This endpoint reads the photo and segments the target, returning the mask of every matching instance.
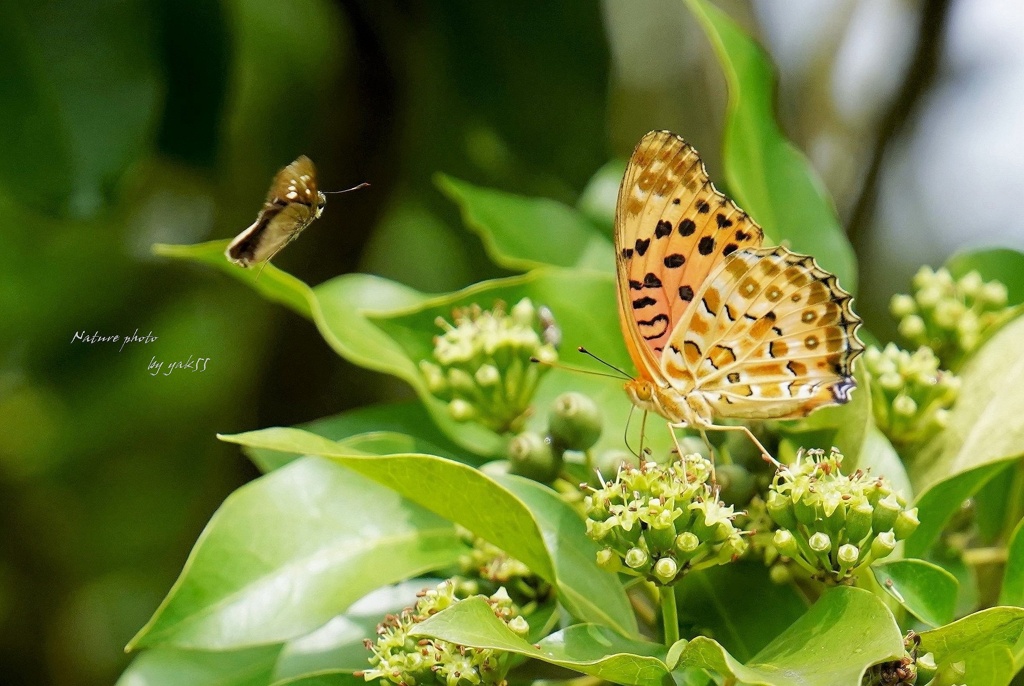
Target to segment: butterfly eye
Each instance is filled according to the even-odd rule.
[[[643,401],[647,401],[651,400],[652,396],[651,388],[649,384],[642,384],[637,386],[636,391],[636,395],[639,400]]]

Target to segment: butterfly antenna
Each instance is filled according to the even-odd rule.
[[[553,368],[566,370],[571,372],[592,375],[619,380],[618,376],[596,371],[575,367],[561,363],[543,361],[535,357],[531,357],[530,362]]]
[[[371,186],[368,182],[364,182],[352,187],[347,189],[336,191],[321,191],[322,193],[329,194],[338,194],[345,193],[361,189],[362,188]]]
[[[579,352],[589,356],[609,368],[619,373],[624,378],[628,380],[633,380],[634,378],[623,370],[600,358],[582,346],[577,347],[578,352]]]
[[[630,410],[627,417],[627,422],[624,429],[623,438],[624,443],[631,454],[635,456],[639,459],[640,457],[639,453],[633,450],[629,442],[629,437],[628,433],[633,413],[637,406],[631,404]]]

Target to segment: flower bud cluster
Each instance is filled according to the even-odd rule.
[[[732,507],[723,504],[711,484],[712,464],[700,454],[691,454],[665,465],[646,461],[637,466],[623,465],[614,481],[592,490],[584,500],[588,536],[606,547],[598,553],[598,564],[607,569],[645,578],[660,585],[672,585],[689,571],[726,563],[735,559],[747,549],[743,532],[732,523],[736,515]]]
[[[505,588],[515,604],[522,608],[529,603],[546,600],[553,592],[551,585],[532,572],[524,563],[510,556],[503,550],[483,539],[472,535],[468,530],[459,527],[461,537],[471,545],[471,549],[460,557],[458,563],[462,575],[468,579],[478,580],[489,590],[496,590],[501,587]],[[478,592],[481,584],[478,583],[474,592]]]
[[[932,683],[937,671],[934,654],[930,652],[923,655],[918,655],[918,647],[920,643],[920,636],[911,630],[904,639],[904,654],[900,659],[885,662],[874,665],[867,670],[861,682],[862,686],[925,686]],[[943,683],[949,683],[943,679]]]
[[[365,681],[380,681],[381,685],[419,686],[430,684],[455,686],[503,685],[510,665],[511,654],[496,650],[472,648],[438,640],[409,635],[415,626],[430,616],[459,602],[453,582],[447,580],[435,588],[423,591],[414,607],[403,610],[400,614],[387,616],[377,629],[376,643],[368,639],[364,645],[373,653],[369,659],[372,668],[360,672]],[[509,628],[521,636],[526,636],[529,628],[525,619],[515,613],[512,602],[503,588],[487,599],[497,616],[508,624]]]
[[[955,281],[948,269],[942,268],[935,271],[924,265],[913,278],[913,295],[899,294],[892,297],[889,310],[899,321],[899,332],[908,340],[918,346],[926,345],[934,350],[946,368],[952,368],[981,342],[986,334],[1005,317],[1008,297],[1006,286],[998,281],[984,282],[978,271],[972,271]]]
[[[871,377],[872,406],[876,424],[895,444],[907,444],[927,438],[930,434],[946,425],[948,410],[956,400],[960,386],[960,379],[953,373],[939,369],[939,360],[929,347],[921,347],[914,353],[907,352],[890,343],[882,350],[870,346],[864,356],[867,370]]]
[[[508,456],[514,473],[543,482],[551,482],[561,473],[565,451],[586,452],[595,445],[601,434],[603,421],[600,409],[590,397],[576,392],[566,392],[556,398],[548,415],[548,430],[544,435],[531,431],[522,432],[511,440],[508,447]]]
[[[822,450],[801,451],[795,464],[780,469],[769,488],[766,504],[769,514],[778,526],[773,542],[778,551],[818,579],[835,583],[846,581],[858,570],[891,554],[897,542],[910,536],[918,527],[917,508],[907,509],[906,500],[890,486],[884,477],[873,477],[859,470],[850,475],[841,474],[842,455],[834,447],[827,457]]]
[[[439,317],[436,323],[446,331],[435,338],[433,361],[422,360],[419,365],[429,390],[436,396],[447,401],[450,414],[458,421],[476,421],[500,433],[519,429],[540,379],[558,358],[552,331],[557,331],[546,308],[538,308],[527,298],[523,298],[506,314],[504,302],[497,302],[492,310],[483,310],[477,304],[454,311],[452,324]],[[535,357],[541,364],[531,362]]]

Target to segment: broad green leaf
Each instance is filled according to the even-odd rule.
[[[440,579],[417,579],[377,589],[352,604],[348,610],[308,635],[291,640],[282,647],[272,674],[275,683],[327,672],[351,673],[368,667],[370,653],[364,645],[364,639],[375,637],[377,626],[387,614],[393,614],[415,604],[418,592],[425,588],[436,586]]]
[[[914,493],[905,465],[887,437],[872,423],[864,438],[859,459],[855,463],[857,468],[870,471],[873,476],[885,476],[895,491],[904,496],[908,501],[912,501]]]
[[[786,139],[775,119],[774,100],[776,77],[768,56],[730,17],[706,0],[686,0],[709,38],[725,74],[729,92],[723,144],[723,164],[730,191],[734,198],[763,228],[772,241],[787,243],[794,251],[811,255],[827,270],[835,274],[845,290],[856,293],[857,275],[855,255],[838,220],[835,208],[821,181],[804,155]]]
[[[283,679],[272,682],[271,686],[365,686],[366,682],[364,678],[355,676],[352,672],[345,670],[326,670],[317,673]]]
[[[213,652],[162,647],[145,651],[133,661],[117,682],[117,686],[265,686],[270,682],[274,665],[281,648],[278,644],[235,651]]]
[[[470,457],[439,430],[421,404],[415,400],[398,403],[369,406],[358,408],[301,425],[296,427],[334,440],[353,439],[346,444],[357,450],[377,454],[408,452],[427,453],[464,461]],[[293,453],[257,448],[246,448],[245,452],[263,472],[271,471],[299,457]]]
[[[139,28],[152,25],[151,6],[142,0],[118,2],[58,3],[6,3],[0,30],[0,43],[4,48],[0,69],[0,146],[5,152],[0,158],[0,186],[6,194],[44,213],[82,217],[96,215],[112,195],[124,171],[148,151],[153,125],[159,113],[162,84],[159,43],[156,30]]]
[[[941,626],[953,620],[957,597],[958,583],[954,576],[938,566],[920,559],[906,559],[873,565],[871,570],[879,584],[900,603],[899,604],[927,625],[934,627]]]
[[[452,564],[465,549],[451,524],[374,482],[336,464],[316,458],[304,458],[249,483],[227,498],[201,535],[174,586],[148,623],[129,644],[129,649],[155,645],[216,650],[279,642],[305,634],[329,621],[374,588]]]
[[[1000,280],[1008,289],[1008,305],[1024,304],[1024,253],[1017,250],[1002,248],[991,248],[989,249],[971,250],[958,253],[947,261],[946,266],[955,278],[959,278],[973,270],[979,272],[985,281]]]
[[[1020,354],[1020,342],[1024,336],[1024,315],[1007,324],[968,360],[960,374],[962,384],[957,401],[949,413],[947,427],[924,446],[916,455],[909,471],[917,492],[924,493],[930,488],[969,470],[1019,457],[1024,453],[1024,415],[1019,410],[1024,404],[1024,358]]]
[[[259,274],[258,269],[243,269],[227,261],[224,252],[230,240],[217,240],[193,245],[179,245],[157,244],[153,246],[153,251],[156,255],[200,262],[216,268],[225,273],[249,285],[269,301],[278,303],[307,318],[311,318],[310,303],[314,296],[311,289],[302,281],[268,263]]]
[[[938,538],[949,519],[961,508],[963,502],[977,492],[989,480],[1002,471],[1005,465],[1000,463],[981,466],[964,472],[936,484],[925,492],[919,495],[914,505],[919,508],[918,517],[921,523],[917,529],[905,542],[905,553],[907,557],[924,557],[928,551]]]
[[[1022,520],[1014,530],[1007,547],[1007,555],[1002,586],[998,602],[1003,605],[1009,605],[1024,607],[1024,520]]]
[[[614,217],[619,188],[623,178],[626,164],[624,160],[615,159],[607,163],[597,170],[588,182],[577,202],[577,208],[611,241],[614,235]]]
[[[473,647],[497,649],[515,653],[594,676],[614,683],[649,686],[661,686],[669,671],[665,661],[666,648],[659,644],[629,640],[603,627],[592,625],[576,625],[546,637],[536,645],[530,644],[508,629],[507,625],[496,617],[486,601],[481,598],[471,598],[434,615],[418,625],[412,634],[440,639]]]
[[[465,224],[481,237],[490,257],[498,264],[509,269],[525,271],[543,265],[589,268],[612,273],[614,269],[613,246],[580,211],[550,199],[523,197],[497,190],[482,188],[449,176],[438,175],[437,186],[460,207]]]
[[[428,455],[395,455],[372,457],[357,455],[341,445],[307,432],[290,428],[276,428],[220,437],[224,441],[326,457],[385,485],[412,501],[451,521],[458,523],[516,557],[541,577],[558,585],[560,596],[581,619],[609,625],[626,635],[636,632],[635,620],[623,598],[620,586],[608,583],[609,575],[582,560],[580,551],[587,546],[585,541],[566,548],[557,527],[576,527],[579,520],[566,520],[566,510],[514,477],[508,477],[505,483],[515,483],[515,494],[480,471],[460,463]],[[590,596],[594,588],[604,588],[610,595],[606,600]],[[531,505],[538,505],[539,513],[532,511]]]
[[[1013,658],[1010,651],[1024,632],[1024,608],[1010,607],[994,607],[979,612],[937,629],[921,633],[919,653],[932,652],[941,670],[961,661],[967,672],[960,681],[970,684],[983,684],[997,686],[1008,684],[1013,675]]]
[[[636,635],[638,630],[633,610],[617,576],[598,567],[595,561],[600,547],[586,535],[586,527],[580,516],[553,491],[531,480],[511,475],[495,477],[496,481],[521,499],[529,508],[536,519],[555,568],[558,581],[559,601],[575,616],[606,625],[625,629],[628,636]]]
[[[751,686],[830,686],[840,684],[859,684],[866,669],[875,663],[898,658],[904,652],[901,632],[894,619],[882,602],[867,591],[846,587],[836,587],[825,593],[810,610],[744,665],[712,639],[699,637],[685,645],[679,656],[679,664],[711,670]]]
[[[679,617],[684,630],[691,635],[698,633],[713,637],[738,660],[747,661],[807,612],[807,603],[791,585],[777,585],[771,582],[763,563],[754,561],[739,561],[734,563],[687,574],[677,586]],[[750,612],[755,605],[758,609],[758,621],[751,621]]]

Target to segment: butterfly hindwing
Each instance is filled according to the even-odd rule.
[[[711,275],[672,334],[662,367],[665,378],[682,393],[700,392],[718,416],[737,418],[792,418],[804,416],[821,405],[847,402],[852,386],[852,360],[864,349],[854,332],[860,321],[850,310],[851,296],[839,287],[834,276],[821,269],[812,258],[779,247],[741,250],[727,259]]]
[[[761,246],[764,232],[738,206],[714,188],[696,151],[679,136],[665,131],[655,131],[646,135],[634,150],[626,170],[617,201],[615,240],[621,322],[635,363],[642,376],[652,379],[657,374],[658,360],[673,330],[684,315],[708,275],[730,254],[738,250]]]

